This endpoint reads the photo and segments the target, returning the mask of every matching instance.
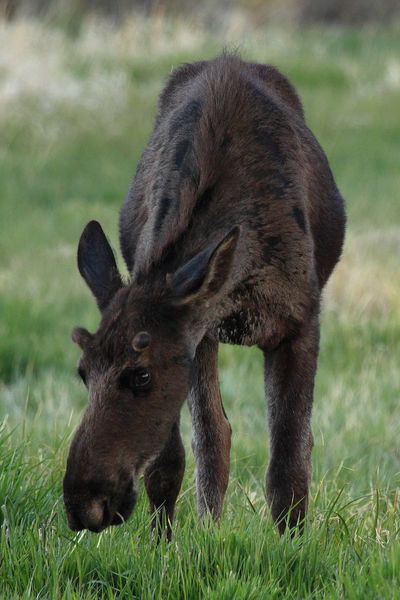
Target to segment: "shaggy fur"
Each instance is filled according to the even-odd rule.
[[[143,469],[152,512],[160,509],[154,523],[166,523],[168,534],[184,470],[184,452],[179,433],[179,412],[188,397],[193,423],[193,447],[196,457],[199,513],[220,516],[229,475],[230,426],[223,408],[218,385],[217,360],[218,342],[257,346],[264,352],[266,392],[268,397],[271,453],[266,482],[267,496],[280,531],[303,520],[306,511],[311,469],[312,436],[310,422],[319,337],[318,315],[321,291],[340,256],[344,235],[345,219],[343,202],[322,149],[306,125],[301,103],[291,83],[272,66],[244,62],[238,56],[224,55],[214,60],[184,65],[174,71],[160,97],[159,108],[153,133],[140,161],[135,178],[121,211],[120,224],[121,249],[132,279],[125,287],[118,273],[112,252],[99,224],[91,221],[82,235],[78,252],[78,267],[97,300],[103,318],[94,336],[82,329],[74,330],[74,340],[84,349],[80,369],[89,388],[90,403],[71,448],[64,485],[69,524],[75,529],[87,527],[95,531],[126,519],[135,502],[135,481]],[[132,340],[140,333],[146,347],[134,350]],[[152,382],[145,387],[137,381],[150,378]]]

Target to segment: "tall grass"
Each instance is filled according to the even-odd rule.
[[[29,20],[0,25],[0,207],[0,390],[2,421],[0,452],[0,598],[172,598],[258,599],[397,598],[400,564],[399,525],[400,454],[398,415],[400,380],[398,361],[400,303],[399,294],[400,203],[399,144],[400,39],[395,30],[306,29],[301,31],[278,29],[250,30],[239,20],[218,36],[177,20],[128,21],[119,28],[91,20],[74,36]],[[308,122],[326,150],[335,176],[348,204],[349,226],[343,258],[325,292],[321,349],[315,397],[312,501],[304,538],[278,538],[263,497],[263,478],[268,455],[261,355],[257,350],[223,346],[220,355],[222,395],[234,430],[231,479],[221,526],[198,529],[195,512],[194,465],[190,449],[190,421],[184,408],[183,429],[189,464],[178,504],[173,543],[156,545],[151,541],[144,493],[130,522],[96,536],[89,533],[72,534],[66,527],[62,504],[61,485],[67,450],[86,400],[84,388],[73,375],[79,352],[68,339],[71,328],[78,323],[94,330],[99,319],[94,303],[78,274],[75,263],[76,244],[83,226],[91,217],[100,220],[117,248],[117,213],[152,125],[158,92],[172,67],[184,61],[210,57],[226,46],[240,48],[244,57],[276,64],[293,80],[304,102]]]

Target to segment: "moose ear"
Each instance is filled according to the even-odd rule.
[[[80,239],[78,249],[78,266],[80,273],[86,282],[96,299],[100,311],[104,310],[114,295],[123,285],[116,263],[114,255],[110,245],[100,225],[97,221],[90,221],[85,228]]]
[[[93,338],[92,334],[89,333],[85,328],[79,327],[75,327],[72,332],[71,337],[72,341],[83,349],[90,343]]]
[[[234,227],[216,246],[212,245],[196,255],[181,267],[173,274],[167,275],[167,283],[172,293],[181,305],[195,300],[207,300],[217,294],[227,279],[229,275],[234,253],[239,235],[239,227]]]

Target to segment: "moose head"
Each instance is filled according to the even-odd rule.
[[[83,419],[71,444],[64,481],[64,497],[69,526],[74,530],[88,529],[97,533],[110,525],[120,524],[126,520],[135,506],[137,479],[144,470],[163,450],[191,387],[193,363],[196,348],[207,329],[206,306],[217,305],[219,293],[228,279],[239,232],[236,226],[219,243],[206,247],[183,264],[173,273],[140,284],[134,281],[125,286],[118,271],[113,252],[99,223],[91,221],[83,231],[78,248],[78,268],[96,299],[102,317],[96,334],[92,334],[79,326],[72,331],[72,340],[83,350],[77,370],[88,391],[89,399]]]

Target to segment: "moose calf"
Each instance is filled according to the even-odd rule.
[[[179,430],[180,409],[187,398],[193,423],[193,446],[197,468],[197,498],[200,517],[207,512],[219,519],[228,482],[231,427],[223,407],[218,384],[217,355],[219,342],[259,347],[264,352],[270,435],[270,461],[266,477],[267,497],[280,532],[302,521],[307,509],[313,439],[310,423],[319,341],[319,310],[321,291],[340,256],[345,228],[344,204],[331,173],[326,156],[305,123],[301,102],[290,82],[272,66],[242,61],[238,56],[226,54],[213,60],[186,64],[173,71],[161,95],[153,133],[141,159],[120,216],[120,245],[131,279],[125,285],[117,269],[114,255],[99,223],[91,221],[83,231],[78,248],[78,269],[95,297],[101,313],[100,327],[94,335],[78,326],[71,337],[83,350],[78,371],[89,391],[89,404],[70,448],[64,484],[64,495],[69,525],[74,531],[86,528],[95,532],[127,520],[136,502],[136,481],[142,472],[155,527],[166,526],[168,538],[185,465],[185,456]]]

